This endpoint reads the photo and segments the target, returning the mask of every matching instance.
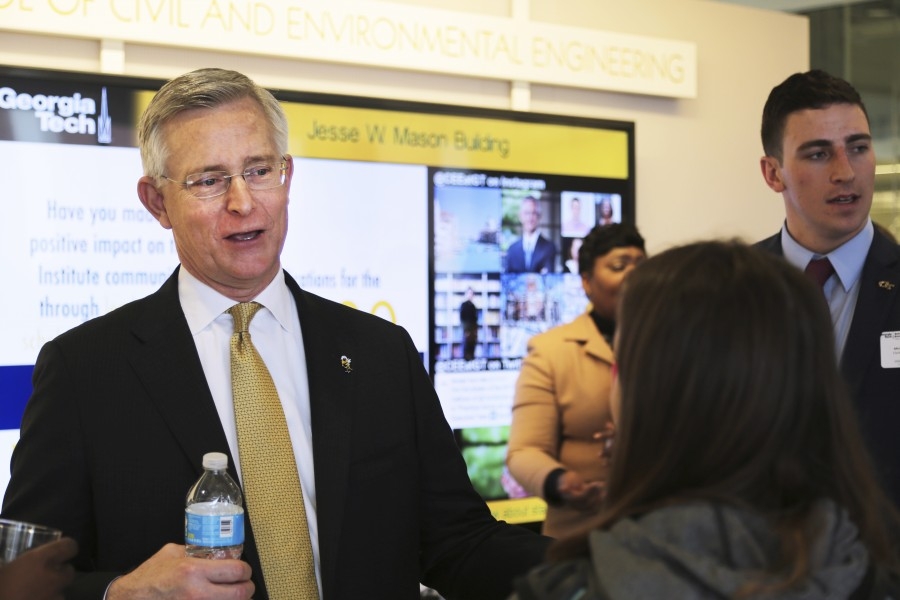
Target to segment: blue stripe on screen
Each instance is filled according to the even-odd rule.
[[[25,405],[32,391],[31,377],[34,365],[24,365],[22,366],[0,366],[0,429],[19,429]]]

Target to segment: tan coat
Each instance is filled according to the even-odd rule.
[[[529,343],[516,386],[507,458],[507,465],[511,474],[530,494],[543,497],[544,481],[551,471],[560,467],[577,472],[587,481],[606,480],[607,468],[599,457],[603,444],[593,438],[611,418],[609,401],[613,352],[598,330],[589,314],[585,313],[570,322],[533,337]],[[569,508],[549,506],[543,528],[545,534],[554,537],[563,537],[575,531],[593,514]]]

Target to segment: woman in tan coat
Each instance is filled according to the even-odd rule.
[[[578,529],[599,505],[606,474],[606,464],[600,459],[604,443],[599,435],[610,421],[609,396],[613,359],[612,342],[619,291],[625,276],[645,258],[644,240],[633,226],[625,223],[594,227],[584,239],[579,254],[579,268],[583,287],[591,309],[572,321],[535,336],[529,342],[516,387],[507,458],[507,465],[512,476],[529,494],[542,497],[549,504],[542,533],[554,537],[562,537]]]

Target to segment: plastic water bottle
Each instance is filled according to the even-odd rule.
[[[204,472],[187,493],[185,515],[185,543],[187,556],[212,559],[240,558],[242,552],[244,539],[244,515],[242,494],[240,488],[227,472],[228,458],[226,454],[214,452],[203,455]]]

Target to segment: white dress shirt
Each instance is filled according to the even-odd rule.
[[[272,376],[285,414],[302,488],[317,577],[321,591],[321,574],[317,528],[316,503],[309,391],[304,348],[296,302],[286,284],[283,271],[253,300],[263,305],[251,321],[249,329],[252,341]],[[199,281],[181,266],[178,284],[180,301],[193,337],[206,378],[239,475],[241,470],[233,403],[230,367],[230,341],[233,331],[233,318],[226,311],[237,303]]]
[[[837,359],[841,359],[851,324],[859,292],[861,275],[866,257],[874,237],[874,228],[870,219],[859,233],[836,249],[826,255],[819,255],[805,248],[792,238],[785,224],[782,228],[781,239],[783,253],[787,261],[804,271],[811,259],[827,256],[835,271],[826,282],[823,289],[831,314],[835,338]]]
[[[523,249],[525,256],[525,265],[526,269],[532,269],[532,261],[533,253],[535,249],[537,240],[540,234],[540,232],[536,230],[530,234],[523,234],[522,239],[523,245]]]

